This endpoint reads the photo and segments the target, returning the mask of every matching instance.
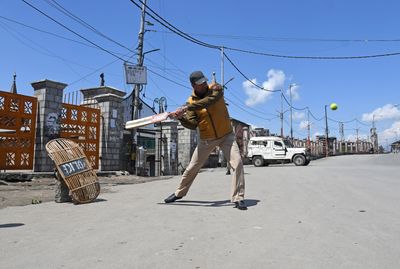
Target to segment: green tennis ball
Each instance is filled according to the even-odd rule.
[[[331,110],[337,110],[338,107],[336,103],[332,103],[330,106]]]

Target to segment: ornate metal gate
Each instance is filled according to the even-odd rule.
[[[93,169],[98,169],[99,155],[100,110],[98,109],[63,103],[61,113],[61,124],[60,137],[70,139],[79,144],[84,151]]]
[[[34,97],[0,91],[0,169],[9,170],[33,170],[34,149],[36,124],[37,99]]]

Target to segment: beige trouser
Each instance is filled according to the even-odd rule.
[[[180,185],[174,194],[178,197],[182,197],[185,196],[198,173],[200,169],[216,146],[219,146],[233,171],[231,194],[231,201],[234,202],[239,201],[244,199],[245,183],[243,165],[240,154],[239,148],[236,142],[234,134],[231,133],[219,139],[211,140],[200,140],[193,154],[189,164],[182,176]]]

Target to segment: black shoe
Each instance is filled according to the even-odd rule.
[[[228,171],[227,170],[226,175],[231,175],[231,173],[232,172]]]
[[[240,210],[247,210],[247,207],[244,201],[242,200],[238,201],[236,201],[235,204],[235,208],[239,209]]]
[[[178,197],[173,193],[164,200],[165,203],[171,203],[176,201],[177,200],[182,199],[182,197]]]

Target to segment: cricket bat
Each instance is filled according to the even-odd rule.
[[[132,129],[137,128],[148,125],[164,121],[165,120],[174,112],[165,112],[163,113],[162,113],[143,118],[129,121],[127,121],[125,125],[125,129]],[[212,82],[216,84],[216,79],[215,72],[213,72],[212,77]],[[185,106],[180,108],[176,111],[181,110],[186,111],[187,107]],[[232,78],[221,87],[226,88],[226,84],[233,80],[233,78]]]
[[[164,121],[165,120],[173,113],[176,112],[176,111],[172,112],[165,112],[147,117],[139,119],[128,121],[127,121],[125,125],[125,129],[132,129],[137,128],[148,125]],[[186,107],[182,107],[184,108],[179,108],[185,110],[186,110]]]

